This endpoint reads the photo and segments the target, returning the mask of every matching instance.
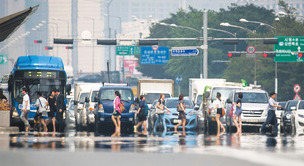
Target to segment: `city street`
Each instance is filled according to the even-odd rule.
[[[301,165],[304,161],[303,157],[304,151],[304,137],[298,136],[293,137],[289,136],[285,137],[280,136],[274,137],[262,136],[256,133],[245,133],[241,136],[227,135],[217,136],[213,135],[209,136],[192,132],[187,132],[187,136],[184,137],[167,133],[165,137],[159,137],[151,135],[145,136],[137,135],[125,135],[121,137],[97,136],[92,133],[70,131],[63,134],[50,132],[46,133],[31,132],[27,133],[22,132],[8,133],[2,132],[0,135],[0,147],[1,165],[84,165],[88,164],[93,165],[102,165],[106,164],[117,165],[234,165],[238,164],[247,165]]]

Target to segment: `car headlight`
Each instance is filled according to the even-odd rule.
[[[291,119],[291,114],[286,114],[286,118],[288,119]]]
[[[129,113],[135,113],[136,112],[135,105],[133,103],[130,108]]]
[[[100,113],[104,113],[104,109],[102,104],[99,104],[98,107],[98,112]]]
[[[298,114],[299,117],[304,118],[304,115],[300,114]]]

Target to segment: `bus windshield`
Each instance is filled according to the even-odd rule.
[[[128,89],[103,89],[101,92],[100,96],[100,100],[108,100],[113,101],[115,97],[115,91],[118,91],[121,95],[121,99],[122,101],[126,101],[129,102],[134,100],[133,97],[132,90]]]
[[[50,94],[51,90],[59,89],[61,94],[65,94],[65,85],[66,81],[65,74],[63,71],[45,71],[41,74],[39,75],[37,71],[35,71],[35,75],[30,75],[29,73],[34,71],[29,71],[25,70],[27,71],[16,71],[15,73],[14,84],[14,88],[13,92],[14,98],[17,102],[22,102],[22,98],[23,96],[22,92],[22,88],[25,87],[27,88],[29,92],[28,93],[30,97],[30,101],[35,103],[38,97],[36,93],[37,91],[41,91],[43,97],[48,97]],[[45,75],[43,77],[43,73],[49,73],[49,76]]]

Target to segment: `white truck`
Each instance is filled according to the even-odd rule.
[[[87,110],[91,110],[88,108],[93,107],[94,107],[94,102],[91,100],[94,95],[96,95],[96,90],[98,93],[98,89],[103,86],[101,83],[77,83],[75,84],[74,93],[74,100],[75,108],[76,128],[77,130],[81,130],[85,127],[87,126]],[[87,99],[87,103],[86,101]]]
[[[150,108],[154,101],[160,98],[160,94],[164,94],[166,98],[170,98],[170,97],[174,96],[174,80],[168,79],[140,79],[138,80],[137,93],[138,97],[141,95],[145,95],[146,101],[149,107]]]
[[[197,109],[198,109],[202,101],[202,100],[204,89],[207,86],[213,86],[217,85],[218,86],[225,85],[226,81],[225,79],[206,79],[190,78],[189,81],[189,95],[193,102],[194,102],[196,110]]]

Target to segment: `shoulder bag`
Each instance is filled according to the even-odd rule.
[[[159,104],[159,106],[156,106],[156,114],[164,114],[166,112],[164,111],[164,105],[163,104]],[[161,107],[159,108],[159,107]],[[160,108],[161,108],[161,109]]]
[[[184,111],[181,106],[181,103],[177,105],[177,111],[180,112],[184,112]]]
[[[40,107],[42,114],[43,117],[48,117],[47,111],[45,107],[43,107],[39,98],[38,99],[40,103],[41,109]]]

